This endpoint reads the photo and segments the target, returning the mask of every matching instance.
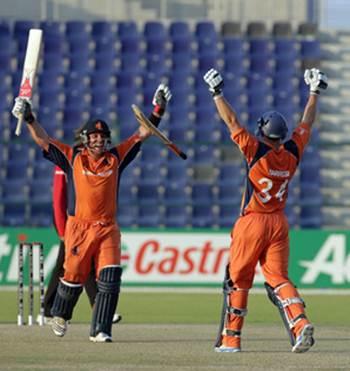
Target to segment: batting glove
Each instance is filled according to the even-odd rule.
[[[161,116],[164,114],[167,104],[170,100],[172,96],[172,94],[169,88],[169,87],[164,84],[160,84],[157,88],[155,92],[152,100],[152,104],[154,105],[153,113],[154,113],[159,116]]]
[[[12,112],[13,116],[17,118],[18,119],[22,117],[27,123],[32,124],[35,120],[35,118],[32,112],[31,108],[32,104],[30,99],[21,97],[17,97],[16,99],[15,97],[15,103],[13,107]]]
[[[328,86],[328,79],[326,75],[322,72],[315,68],[311,68],[313,69],[306,69],[304,75],[304,79],[306,84],[309,85],[310,89],[310,95],[318,95],[320,94],[320,90],[326,90]]]
[[[224,83],[223,79],[221,75],[218,71],[214,69],[210,69],[204,76],[203,78],[205,82],[209,85],[209,90],[214,98],[222,96],[222,90]]]

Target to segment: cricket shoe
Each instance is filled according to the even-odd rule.
[[[112,323],[114,324],[118,323],[122,320],[122,316],[120,314],[116,313],[115,313],[113,317]]]
[[[103,332],[99,332],[96,336],[90,336],[90,341],[97,343],[104,343],[108,342],[108,343],[112,342],[112,337],[107,334]]]
[[[232,353],[241,352],[241,348],[237,347],[229,347],[221,345],[220,347],[215,347],[215,352],[222,353]]]
[[[301,332],[297,337],[296,342],[292,349],[292,352],[297,353],[303,353],[308,351],[314,344],[314,337],[313,339],[314,328],[312,324],[306,324],[303,328]]]
[[[64,319],[60,317],[53,317],[51,325],[52,330],[56,336],[61,337],[63,337],[65,334],[67,330],[67,321]]]

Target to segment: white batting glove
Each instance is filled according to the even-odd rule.
[[[15,103],[12,110],[12,115],[18,119],[22,117],[26,122],[31,124],[35,119],[35,118],[32,112],[32,103],[30,99],[29,98],[21,97],[16,97],[15,99]]]
[[[318,95],[320,94],[320,90],[326,90],[328,86],[328,79],[326,75],[322,72],[315,68],[311,68],[313,69],[306,69],[304,74],[304,78],[305,82],[310,88],[310,95]]]
[[[220,73],[216,70],[212,68],[205,74],[203,78],[205,82],[209,85],[209,90],[212,94],[213,98],[217,97],[222,96],[222,90],[224,83],[223,79]]]
[[[160,84],[157,88],[155,92],[152,100],[152,104],[154,105],[153,113],[154,113],[159,116],[161,116],[164,114],[166,107],[172,96],[172,94],[169,88],[169,87],[164,84]]]

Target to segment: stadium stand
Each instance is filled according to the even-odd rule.
[[[118,218],[121,226],[176,227],[231,227],[238,213],[243,179],[240,153],[232,145],[226,127],[220,123],[203,80],[203,72],[215,66],[223,72],[225,79],[225,94],[249,129],[255,131],[257,118],[266,110],[274,108],[284,113],[291,128],[297,123],[308,93],[302,79],[303,68],[309,63],[320,63],[322,52],[315,25],[306,23],[299,25],[295,31],[289,22],[277,22],[269,29],[264,22],[249,22],[244,30],[240,22],[225,22],[219,28],[211,21],[198,21],[195,25],[182,21],[173,21],[168,24],[157,21],[145,22],[142,27],[132,21],[107,22],[103,21],[76,21],[58,22],[42,21],[39,26],[44,29],[44,49],[34,103],[39,118],[49,134],[72,143],[74,129],[90,117],[98,115],[111,123],[115,141],[124,139],[138,128],[129,105],[136,102],[149,112],[153,92],[160,80],[168,82],[174,95],[161,127],[188,152],[189,159],[184,163],[167,150],[156,140],[146,144],[134,164],[125,170],[120,185]],[[0,42],[3,47],[0,56],[0,67],[3,84],[0,90],[1,118],[4,127],[1,150],[0,195],[1,199],[0,222],[4,225],[49,225],[51,221],[51,167],[39,159],[40,155],[33,147],[26,133],[13,143],[13,120],[9,115],[12,99],[16,95],[21,77],[21,67],[28,29],[38,24],[31,21],[17,21],[12,24],[4,22],[0,23]],[[321,176],[321,169],[327,158],[319,155],[320,134],[316,131],[300,168],[300,174],[291,186],[287,213],[291,226],[319,228],[324,221],[322,214],[323,193],[322,188],[325,178]]]

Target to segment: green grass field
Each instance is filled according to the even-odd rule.
[[[84,293],[80,299],[71,324],[65,338],[58,338],[53,335],[49,326],[18,327],[16,323],[16,292],[0,292],[1,307],[0,324],[0,370],[133,370],[137,371],[144,370],[228,370],[237,369],[242,370],[321,369],[333,370],[350,369],[350,322],[348,311],[350,304],[350,296],[340,295],[302,295],[307,304],[307,313],[316,328],[316,344],[307,354],[291,354],[288,338],[277,311],[264,294],[251,293],[249,301],[249,310],[242,336],[243,353],[237,354],[218,354],[213,351],[213,347],[217,333],[221,303],[221,293],[186,293],[172,292],[170,288],[168,293],[148,292],[122,292],[118,310],[123,316],[122,323],[113,326],[113,344],[93,344],[88,341],[89,325],[91,311]]]
[[[221,307],[222,297],[219,289],[217,293],[180,293],[169,289],[168,293],[123,291],[121,294],[118,309],[123,315],[125,323],[133,324],[137,323],[152,324],[156,323],[191,324],[214,324],[218,323]],[[348,313],[350,306],[350,295],[317,295],[303,294],[303,298],[306,303],[306,310],[309,317],[316,325],[329,325],[350,326],[350,317]],[[279,323],[280,319],[277,308],[275,308],[264,293],[251,293],[249,297],[247,323],[255,323],[268,324]],[[1,291],[0,296],[2,307],[0,313],[0,323],[15,323],[17,311],[16,304],[17,293],[13,291]],[[73,317],[74,322],[87,324],[90,320],[91,310],[88,304],[87,297],[83,292],[80,298]],[[35,296],[35,305],[38,300]]]

